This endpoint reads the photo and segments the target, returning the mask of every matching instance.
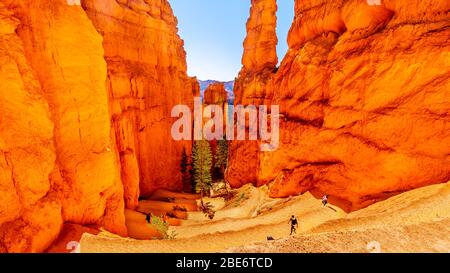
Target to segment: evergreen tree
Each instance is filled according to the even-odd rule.
[[[211,148],[209,142],[205,140],[201,140],[195,142],[193,150],[193,163],[194,179],[196,192],[204,194],[208,192],[212,184],[211,170],[212,166],[212,157]]]
[[[183,147],[180,165],[181,170],[183,187],[185,191],[190,192],[193,190],[192,184],[191,173],[191,169],[192,167],[190,163],[190,159],[186,152],[185,148]]]
[[[183,147],[181,159],[180,166],[182,175],[183,174],[187,172],[188,163],[188,159],[185,148]]]
[[[223,176],[227,167],[228,159],[228,141],[225,139],[223,139],[218,141],[216,149],[215,158],[215,167],[220,169],[220,172],[223,179]]]

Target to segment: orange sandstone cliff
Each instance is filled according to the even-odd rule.
[[[139,194],[149,193],[158,188],[181,189],[181,178],[177,174],[182,147],[189,144],[172,142],[170,136],[170,112],[172,105],[181,103],[190,105],[199,88],[195,80],[187,77],[183,43],[177,34],[176,20],[167,1],[81,1],[81,5],[70,5],[64,0],[1,0],[0,6],[0,252],[37,252],[45,250],[58,235],[64,223],[100,226],[119,235],[127,235],[123,208],[136,206]]]
[[[218,83],[213,83],[208,86],[204,93],[203,102],[204,106],[211,105],[215,105],[219,106],[222,112],[222,137],[225,138],[226,134],[226,126],[228,106],[228,94],[225,88],[224,83],[216,82]],[[212,139],[214,140],[209,141],[212,154],[213,154],[213,167],[215,163],[215,157],[217,146],[217,139]],[[215,133],[220,129],[215,125],[210,129]],[[204,127],[206,122],[209,122],[210,118],[206,118],[202,120],[204,123],[203,125]],[[215,118],[217,113],[211,113],[211,118]],[[215,138],[209,135],[208,139]]]
[[[250,18],[247,24],[248,35],[244,43],[243,67],[236,82],[236,104],[271,104],[280,105],[281,116],[280,129],[280,147],[274,152],[260,152],[256,142],[234,142],[231,146],[227,179],[234,187],[249,183],[260,185],[268,183],[272,197],[282,197],[299,194],[308,191],[319,194],[329,194],[350,210],[357,209],[400,192],[434,183],[447,182],[450,178],[450,119],[448,115],[450,108],[450,45],[448,41],[450,34],[449,2],[437,0],[427,1],[405,1],[383,0],[381,5],[370,5],[364,0],[333,1],[317,0],[295,0],[295,18],[288,37],[289,50],[280,66],[276,68],[275,0],[253,0]]]
[[[194,95],[199,95],[199,87],[196,79],[187,78],[186,54],[183,46],[183,42],[177,34],[177,21],[167,0],[145,1],[125,1],[83,0],[82,5],[98,31],[103,37],[103,44],[107,66],[107,88],[110,100],[113,128],[120,157],[123,182],[125,187],[125,200],[128,208],[136,208],[139,195],[148,195],[158,188],[164,188],[172,190],[182,190],[181,174],[178,172],[183,146],[190,152],[191,143],[175,142],[171,136],[171,127],[175,119],[171,118],[172,107],[179,104],[193,106]]]
[[[119,235],[127,236],[124,208],[136,208],[139,195],[147,195],[159,188],[182,190],[182,183],[178,168],[183,147],[190,151],[191,143],[173,142],[170,134],[172,105],[181,104],[192,105],[194,96],[200,94],[197,80],[187,77],[184,44],[177,34],[177,22],[167,0],[84,0],[78,1],[54,0],[0,0],[0,252],[43,252],[60,234],[65,223],[102,227]],[[364,0],[296,0],[295,17],[288,39],[289,51],[279,66],[276,51],[276,0],[252,0],[251,16],[247,24],[247,37],[244,43],[243,67],[236,82],[236,104],[278,104],[281,111],[280,146],[276,151],[261,153],[257,142],[233,142],[230,147],[230,161],[226,179],[235,187],[248,183],[259,185],[268,184],[271,196],[278,197],[300,194],[306,191],[329,194],[350,209],[357,209],[397,193],[421,186],[448,181],[450,177],[449,73],[450,23],[448,1],[405,1],[383,0],[381,5],[370,5]]]
[[[205,90],[203,102],[208,105],[220,105],[222,106],[227,103],[228,95],[225,89],[224,83],[211,83],[213,84],[209,85],[207,89]]]
[[[276,18],[277,8],[276,0],[252,0],[250,12],[250,16],[247,22],[247,36],[244,42],[244,54],[242,60],[243,66],[236,81],[234,86],[235,100],[235,105],[251,105],[270,104],[270,96],[265,95],[266,89],[266,85],[273,75],[278,62],[276,48],[278,41],[276,30],[277,16]],[[248,183],[253,183],[256,185],[261,185],[258,181],[258,170],[260,169],[259,154],[259,144],[255,141],[234,141],[230,144],[229,151],[229,163],[227,169],[226,178],[234,187],[238,187]]]

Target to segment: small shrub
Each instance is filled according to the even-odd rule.
[[[203,214],[210,219],[214,219],[215,215],[215,211],[213,209],[213,205],[209,202],[204,203],[202,198],[200,208]]]
[[[235,205],[238,206],[244,201],[248,199],[248,198],[245,193],[241,193],[241,194],[237,199],[235,202]]]
[[[247,198],[245,193],[242,193],[239,198],[238,201],[239,202],[246,200]]]
[[[169,233],[167,239],[172,240],[176,239],[177,234],[173,229],[170,234]]]
[[[168,233],[169,225],[163,218],[152,214],[151,221],[150,225],[151,225],[159,231],[162,235],[164,239],[168,239],[169,237]]]

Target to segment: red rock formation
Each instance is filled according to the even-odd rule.
[[[222,111],[223,118],[222,121],[223,126],[222,128],[223,138],[226,134],[226,125],[228,106],[228,94],[225,88],[224,83],[218,83],[213,83],[208,86],[204,93],[203,102],[206,108],[207,105],[215,105],[219,106]],[[217,146],[217,139],[212,139],[214,140],[209,141],[213,157],[213,161],[212,166],[215,166],[215,158]],[[203,126],[205,126],[205,123],[209,122],[211,118],[206,118],[202,121],[204,122]],[[217,129],[217,128],[213,125],[212,130],[215,134]],[[215,137],[213,136],[207,136],[207,140]],[[216,114],[212,114],[213,119]]]
[[[1,12],[7,16],[2,16],[2,60],[1,69],[2,85],[0,98],[1,130],[1,192],[3,206],[0,212],[0,247],[4,251],[42,251],[57,237],[63,221],[85,224],[98,224],[118,234],[126,235],[123,210],[123,192],[118,170],[114,144],[111,140],[110,118],[105,87],[106,69],[101,42],[101,38],[82,9],[77,6],[69,7],[65,1],[3,1]]]
[[[273,74],[278,62],[276,47],[278,41],[276,31],[276,13],[277,9],[276,0],[252,0],[252,6],[250,12],[250,16],[247,23],[247,36],[244,42],[244,54],[242,60],[243,66],[235,83],[234,89],[236,105],[251,105],[270,104],[271,95],[266,93],[268,90],[266,87]],[[252,183],[258,186],[259,152],[259,144],[255,141],[234,141],[229,145],[230,161],[227,170],[227,180],[235,187],[239,187],[247,183]]]
[[[177,34],[177,21],[167,0],[147,1],[125,1],[82,0],[82,5],[103,38],[103,43],[108,70],[108,86],[114,130],[121,161],[122,177],[125,188],[125,199],[127,208],[136,208],[139,195],[150,195],[155,189],[164,188],[174,190],[182,190],[181,175],[178,171],[183,147],[190,153],[191,142],[175,142],[169,133],[174,120],[171,116],[172,107],[179,104],[193,106],[193,96],[199,94],[199,87],[197,81],[187,77],[186,53],[183,48],[183,42]]]
[[[53,124],[50,118],[50,111],[37,78],[33,74],[32,69],[27,62],[22,41],[15,32],[20,22],[11,11],[6,8],[4,3],[0,3],[0,169],[0,252],[8,251],[37,250],[47,247],[45,240],[33,240],[34,233],[42,238],[54,239],[58,234],[59,228],[62,224],[61,205],[54,202],[46,196],[52,186],[48,178],[55,167],[56,152],[53,142]]]
[[[84,233],[85,234],[91,234],[96,235],[100,233],[101,231],[95,227],[85,226],[75,224],[65,223],[58,237],[52,244],[50,248],[49,248],[44,252],[49,253],[78,253],[82,251],[81,247],[79,244]]]
[[[249,20],[247,22],[247,36],[244,42],[244,54],[242,60],[243,65],[245,69],[257,71],[262,70],[265,68],[271,68],[277,65],[278,61],[276,50],[276,48],[278,41],[275,29],[276,29],[276,15],[277,9],[276,0],[252,0]]]
[[[67,0],[2,0],[0,7],[0,252],[35,252],[45,250],[59,235],[65,222],[102,227],[120,235],[127,235],[123,207],[134,208],[140,194],[150,194],[157,188],[182,189],[178,168],[183,146],[190,150],[190,143],[173,142],[170,133],[170,111],[175,104],[192,104],[192,98],[199,93],[198,82],[186,76],[186,64],[182,41],[177,34],[176,20],[167,0],[110,0],[83,0],[80,5],[68,5]],[[228,179],[235,187],[246,183],[269,184],[272,197],[288,196],[310,190],[319,194],[324,192],[348,202],[348,209],[356,209],[401,191],[450,180],[449,143],[449,31],[448,1],[404,1],[384,0],[380,6],[370,6],[363,0],[330,1],[318,0],[296,0],[296,16],[288,38],[290,50],[277,70],[275,0],[253,0],[247,38],[244,44],[243,68],[236,83],[237,104],[280,104],[282,114],[280,149],[271,153],[261,153],[257,142],[236,142],[232,145]]]
[[[234,142],[227,178],[232,185],[239,186],[245,183],[269,184],[271,196],[282,197],[312,191],[319,194],[327,193],[348,203],[347,209],[357,209],[397,193],[430,184],[449,181],[450,175],[449,143],[450,139],[449,110],[450,70],[448,64],[450,46],[447,41],[450,34],[449,2],[443,1],[382,1],[382,5],[370,6],[363,0],[335,1],[314,0],[302,1],[297,0],[295,10],[296,16],[288,37],[289,50],[276,73],[254,67],[245,62],[237,83],[237,103],[253,103],[278,104],[283,118],[280,125],[280,148],[274,152],[260,153],[256,143]],[[259,39],[247,38],[246,47],[252,50],[244,51],[244,59],[258,51]],[[252,33],[259,27],[255,26],[248,30],[252,37],[261,37]],[[274,64],[269,56],[268,63]]]
[[[222,106],[227,103],[227,97],[228,95],[225,89],[224,83],[214,83],[210,85],[209,85],[207,89],[205,90],[203,102],[207,105],[222,105]]]
[[[81,1],[81,5],[70,5],[64,0],[3,0],[0,5],[0,146],[0,252],[36,252],[46,250],[57,237],[65,222],[101,227],[120,235],[127,235],[124,212],[125,204],[131,208],[135,207],[140,193],[147,194],[158,188],[181,189],[181,178],[178,171],[182,147],[186,146],[190,151],[190,143],[175,143],[170,136],[170,110],[174,104],[193,104],[193,95],[198,95],[199,87],[196,80],[187,77],[185,55],[182,40],[177,36],[176,20],[166,0],[152,1]]]

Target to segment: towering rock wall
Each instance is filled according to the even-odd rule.
[[[421,186],[448,181],[450,177],[450,121],[449,113],[450,107],[450,68],[448,64],[450,57],[450,46],[448,42],[450,21],[448,1],[405,1],[383,0],[381,5],[372,5],[373,1],[351,0],[344,1],[296,0],[295,18],[288,37],[289,49],[278,70],[272,73],[250,66],[245,62],[238,80],[237,103],[260,103],[281,105],[280,148],[273,152],[259,153],[257,143],[234,142],[228,173],[228,181],[237,187],[245,183],[269,184],[271,196],[279,197],[300,194],[306,191],[312,191],[320,194],[327,193],[339,200],[348,209],[357,209],[397,193]],[[252,55],[259,50],[259,40],[247,38],[245,55]],[[256,29],[264,30],[265,24],[248,29],[251,38],[263,35],[250,34]],[[255,172],[240,172],[250,165]],[[271,56],[267,63],[273,63]]]
[[[236,99],[235,103],[246,105],[251,104],[256,105],[267,102],[270,97],[266,94],[265,85],[272,74],[278,63],[277,53],[276,49],[278,41],[276,30],[277,12],[277,7],[276,0],[252,0],[252,4],[250,12],[250,16],[247,22],[247,36],[244,42],[244,53],[242,59],[243,67],[235,84],[234,89]]]
[[[14,15],[12,11],[8,10],[3,2],[0,5],[0,143],[0,252],[10,251],[35,250],[46,247],[45,240],[33,240],[33,234],[44,237],[50,240],[56,238],[63,220],[61,214],[62,207],[60,203],[46,197],[51,187],[49,176],[53,171],[55,167],[56,154],[53,136],[53,123],[51,119],[50,110],[39,83],[25,57],[25,52],[22,41],[15,32],[20,22]],[[23,238],[17,238],[18,233]],[[27,223],[32,224],[26,228]]]
[[[181,177],[177,174],[183,145],[190,149],[190,143],[174,143],[170,135],[170,110],[174,104],[192,104],[194,95],[199,93],[198,81],[187,77],[183,42],[177,35],[176,20],[167,1],[84,1],[70,5],[74,1],[56,0],[1,0],[0,6],[0,135],[0,252],[44,251],[58,235],[64,222],[99,225],[119,235],[126,235],[124,207],[135,207],[140,192],[146,194],[157,188],[181,189]]]
[[[269,69],[273,68],[277,65],[278,61],[276,50],[278,40],[276,32],[276,17],[277,7],[276,0],[252,0],[251,5],[250,16],[246,24],[247,30],[247,36],[244,41],[244,53],[242,60],[244,70],[251,71],[260,71],[269,68]]]
[[[80,6],[69,7],[65,1],[25,1],[1,1],[1,47],[2,51],[0,101],[0,155],[0,177],[2,204],[0,212],[0,250],[5,251],[43,251],[58,234],[63,222],[71,222],[83,224],[98,224],[118,234],[126,235],[123,210],[123,191],[118,169],[115,145],[111,140],[111,130],[107,95],[105,87],[106,69],[101,42],[101,38]]]
[[[236,81],[234,86],[235,98],[235,105],[253,105],[270,104],[271,97],[266,86],[273,76],[278,63],[277,53],[276,49],[278,41],[276,30],[277,16],[276,18],[277,8],[276,0],[252,0],[250,12],[250,16],[247,22],[247,36],[244,42],[244,53],[242,59],[243,66]],[[235,187],[239,187],[247,183],[253,183],[259,186],[258,178],[260,166],[259,157],[259,143],[255,141],[232,141],[229,146],[229,155],[230,161],[227,170],[226,176],[228,181]]]
[[[193,96],[199,93],[198,81],[187,77],[186,54],[183,47],[183,42],[177,34],[177,21],[167,0],[145,1],[134,1],[120,0],[114,1],[92,0],[82,0],[82,5],[98,31],[102,35],[108,71],[108,89],[114,130],[120,157],[123,182],[125,187],[125,199],[128,208],[136,208],[139,194],[147,195],[159,188],[182,190],[181,176],[178,170],[183,146],[189,151],[192,143],[175,142],[170,134],[174,119],[170,118],[173,106],[180,104],[193,106]]]

